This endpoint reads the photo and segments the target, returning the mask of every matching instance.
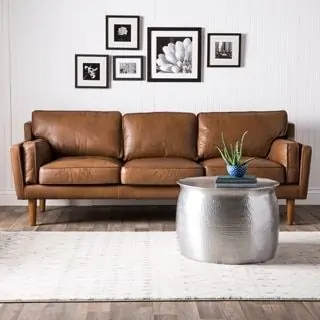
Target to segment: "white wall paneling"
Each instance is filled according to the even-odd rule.
[[[119,110],[123,113],[159,110],[198,112],[202,111],[263,110],[286,109],[290,120],[296,123],[297,140],[313,146],[313,161],[310,184],[309,203],[320,204],[320,171],[317,165],[320,159],[320,116],[318,111],[320,99],[320,2],[316,0],[261,0],[228,1],[204,0],[196,3],[192,0],[115,1],[111,0],[1,0],[1,87],[0,146],[1,150],[0,165],[0,204],[21,203],[16,201],[12,186],[8,146],[23,140],[23,123],[29,119],[33,109],[108,110]],[[74,89],[74,54],[88,53],[95,54],[147,54],[147,26],[169,26],[204,27],[203,65],[204,81],[200,83],[111,82],[111,89]],[[143,28],[142,49],[134,52],[118,50],[105,50],[105,18],[106,14],[141,15]],[[206,36],[208,32],[235,32],[244,34],[243,68],[206,68]]]

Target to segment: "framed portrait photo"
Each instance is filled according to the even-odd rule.
[[[143,80],[143,56],[114,56],[113,59],[113,80]]]
[[[109,88],[108,73],[109,75],[108,56],[106,55],[102,55],[80,54],[75,54],[75,88]]]
[[[241,61],[241,34],[237,33],[209,33],[207,37],[207,67],[240,67]]]
[[[123,50],[121,49],[130,50],[135,50],[139,49],[140,43],[140,16],[127,16],[111,15],[107,15],[106,18],[106,49],[110,49]]]
[[[201,82],[201,28],[178,28],[152,27],[148,29],[148,81],[161,82]]]

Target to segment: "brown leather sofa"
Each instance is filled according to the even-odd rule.
[[[29,225],[36,225],[37,199],[40,199],[40,211],[45,211],[45,199],[176,199],[179,191],[176,180],[186,177],[206,175],[220,175],[226,173],[225,165],[214,146],[221,145],[221,131],[229,143],[233,143],[240,138],[243,132],[248,130],[244,145],[244,156],[256,158],[250,163],[248,174],[269,178],[279,181],[281,185],[277,189],[277,197],[287,200],[287,224],[293,224],[294,204],[295,199],[305,199],[307,195],[311,157],[311,147],[294,141],[294,125],[288,123],[286,111],[258,112],[215,112],[194,114],[190,113],[166,112],[139,113],[122,115],[118,111],[105,112],[83,111],[33,111],[32,121],[25,124],[25,141],[12,146],[11,155],[15,189],[18,199],[28,199]]]

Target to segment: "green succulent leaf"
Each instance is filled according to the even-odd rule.
[[[241,161],[241,165],[244,165],[248,163],[253,160],[254,160],[254,158],[250,158],[246,160],[242,162]]]
[[[230,144],[230,148],[228,148],[225,139],[223,132],[221,133],[222,147],[216,146],[222,158],[227,164],[232,165],[244,165],[248,163],[254,159],[255,158],[251,158],[244,161],[240,161],[242,160],[243,145],[244,139],[248,131],[246,131],[242,134],[240,142],[236,141],[235,145]]]
[[[243,142],[246,135],[248,131],[245,131],[242,136],[241,138],[240,149],[240,153],[242,157]]]
[[[224,152],[217,146],[216,147],[218,150],[222,158],[227,164],[231,164],[229,159],[227,158],[229,157],[226,157]]]

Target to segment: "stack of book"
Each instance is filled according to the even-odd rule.
[[[216,187],[221,188],[254,188],[258,186],[257,181],[257,177],[253,176],[246,175],[242,177],[224,176],[218,176],[216,180]]]

